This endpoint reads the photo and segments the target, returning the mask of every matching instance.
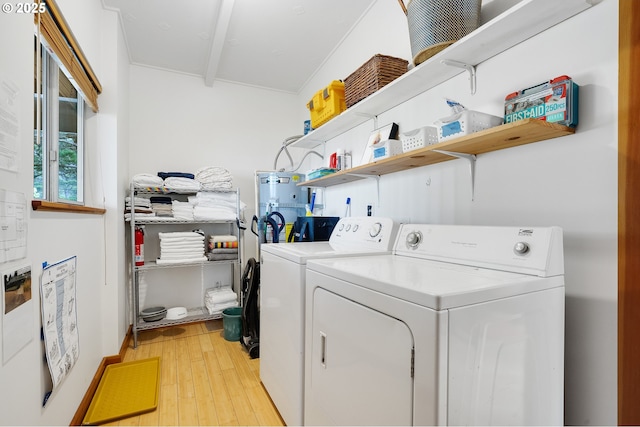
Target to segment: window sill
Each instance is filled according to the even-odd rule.
[[[94,214],[101,215],[106,213],[106,209],[83,206],[65,203],[53,202],[46,201],[42,200],[32,200],[31,204],[34,211],[49,211],[68,212],[77,213]]]

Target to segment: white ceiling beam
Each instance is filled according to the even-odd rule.
[[[205,85],[209,87],[213,85],[217,72],[225,42],[226,42],[226,36],[230,21],[235,0],[222,0],[218,13],[218,18],[216,23],[207,66],[205,73]]]

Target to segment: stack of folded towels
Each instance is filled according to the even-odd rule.
[[[226,308],[238,306],[237,300],[237,296],[230,286],[226,286],[224,287],[207,289],[205,296],[205,305],[210,315],[216,314],[221,312]]]
[[[195,207],[189,202],[184,202],[176,200],[173,200],[172,205],[173,215],[175,219],[186,220],[193,221],[194,219],[193,208]]]
[[[157,217],[169,217],[173,216],[172,211],[172,198],[168,196],[150,196],[151,207]]]
[[[232,188],[232,177],[228,170],[220,167],[205,167],[197,170],[195,176],[195,180],[199,182],[203,190],[226,190]]]
[[[162,232],[158,233],[160,241],[160,257],[156,260],[157,264],[176,264],[183,263],[207,261],[207,257],[204,256],[204,233],[196,231],[190,232]]]
[[[190,201],[194,204],[194,220],[234,220],[238,217],[237,210],[237,195],[235,192],[221,193],[198,192],[195,197],[190,197]]]
[[[135,197],[133,199],[129,196],[125,198],[125,219],[131,220],[131,212],[132,206],[134,210],[136,217],[151,217],[155,215],[152,209],[149,198]]]
[[[213,235],[209,237],[207,259],[211,261],[234,260],[238,259],[238,241],[237,236],[229,235],[219,235],[215,236]]]

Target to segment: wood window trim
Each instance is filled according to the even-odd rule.
[[[618,308],[618,425],[640,425],[640,363],[637,356],[640,351],[640,334],[637,329],[640,324],[640,263],[640,218],[638,211],[640,207],[640,170],[637,166],[640,162],[640,104],[638,100],[640,96],[640,28],[640,3],[635,0],[619,0],[619,37],[618,60],[619,64],[618,113]]]
[[[88,61],[54,0],[46,0],[46,12],[34,15],[34,21],[39,32],[44,38],[53,52],[74,80],[83,96],[94,112],[98,113],[98,96],[102,91],[102,87]],[[45,0],[38,0],[39,4]]]
[[[106,209],[102,208],[97,208],[78,205],[66,203],[55,202],[51,202],[43,200],[32,200],[31,204],[34,211],[48,211],[65,212],[89,214],[93,214],[102,215],[106,213]]]

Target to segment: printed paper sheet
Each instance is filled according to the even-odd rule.
[[[79,336],[77,326],[76,291],[76,256],[44,268],[41,281],[41,291],[42,313],[45,346],[48,365],[50,370],[54,389],[63,381],[75,364],[79,356]]]

